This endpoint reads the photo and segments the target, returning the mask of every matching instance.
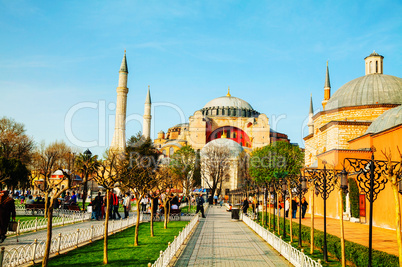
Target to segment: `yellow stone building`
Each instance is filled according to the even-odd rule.
[[[331,96],[331,90],[328,65],[324,89],[323,111],[313,114],[313,106],[311,101],[308,126],[309,134],[304,138],[305,144],[305,166],[311,168],[323,168],[325,161],[327,167],[332,166],[340,171],[345,158],[351,158],[370,159],[373,146],[376,150],[374,154],[376,160],[384,160],[381,150],[391,150],[394,155],[399,143],[397,136],[400,132],[395,132],[396,127],[400,127],[399,112],[402,101],[402,78],[383,74],[383,56],[374,52],[365,58],[365,76],[354,79],[341,87]],[[394,229],[395,207],[389,182],[384,191],[379,194],[378,200],[374,203],[373,224],[377,226]],[[327,201],[327,217],[339,218],[338,211],[339,199],[337,193],[333,191]],[[315,197],[315,213],[323,216],[323,199]],[[362,222],[368,222],[369,210],[363,208],[366,218],[357,218]],[[349,202],[349,196],[347,196],[347,211],[344,215],[345,219],[350,217]],[[312,195],[310,190],[307,196],[308,202],[312,202]],[[393,160],[399,160],[395,156]],[[368,207],[368,200],[365,206]],[[350,178],[354,178],[351,174]]]

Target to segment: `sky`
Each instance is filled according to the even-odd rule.
[[[345,83],[364,75],[364,58],[374,50],[384,56],[384,74],[402,77],[402,1],[223,1],[20,1],[0,1],[0,117],[6,116],[24,124],[28,135],[38,144],[63,140],[81,152],[88,148],[95,154],[101,155],[110,145],[113,134],[118,73],[124,52],[126,49],[129,72],[128,81],[127,115],[128,119],[126,133],[127,138],[142,130],[142,118],[147,89],[149,84],[153,103],[151,137],[156,138],[158,132],[183,122],[212,99],[225,95],[229,85],[232,95],[248,101],[254,109],[267,115],[272,129],[287,134],[292,142],[304,147],[303,138],[307,133],[306,123],[311,93],[316,113],[322,109],[326,64],[328,59],[329,64],[332,94]]]

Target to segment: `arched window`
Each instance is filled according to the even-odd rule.
[[[169,152],[169,156],[172,156],[174,153],[174,148],[172,147],[170,147]]]
[[[374,72],[378,73],[378,61],[376,61],[376,71]]]

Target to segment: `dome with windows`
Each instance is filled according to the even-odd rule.
[[[207,103],[201,110],[203,115],[210,116],[218,116],[239,117],[257,117],[260,113],[253,109],[249,103],[242,99],[231,96],[229,92],[226,96],[219,97],[212,100]]]

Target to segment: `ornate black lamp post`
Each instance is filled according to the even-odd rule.
[[[301,201],[304,195],[307,191],[307,179],[303,176],[300,173],[299,182],[296,188],[296,193],[299,197],[299,231],[298,246],[301,247],[302,247],[301,229],[302,223],[301,225],[302,211],[302,205]]]
[[[370,160],[366,159],[348,158],[344,158],[344,166],[347,162],[354,172],[349,175],[356,175],[356,179],[358,182],[359,186],[365,193],[366,197],[370,204],[369,208],[370,212],[369,221],[369,259],[368,266],[371,267],[372,265],[372,231],[373,209],[373,204],[377,197],[380,192],[384,189],[388,179],[384,176],[388,170],[388,162],[384,161],[374,160],[374,153],[373,153]],[[392,168],[394,169],[400,162],[392,162]],[[399,181],[399,191],[401,194],[401,188],[402,184]],[[371,150],[374,152],[374,149]]]
[[[334,179],[335,175],[334,171],[326,169],[326,164],[324,161],[324,169],[306,169],[306,170],[312,178],[316,191],[316,195],[320,195],[324,201],[324,242],[323,253],[324,261],[328,261],[327,249],[326,230],[326,201],[328,198],[330,193],[334,190],[335,186]]]

